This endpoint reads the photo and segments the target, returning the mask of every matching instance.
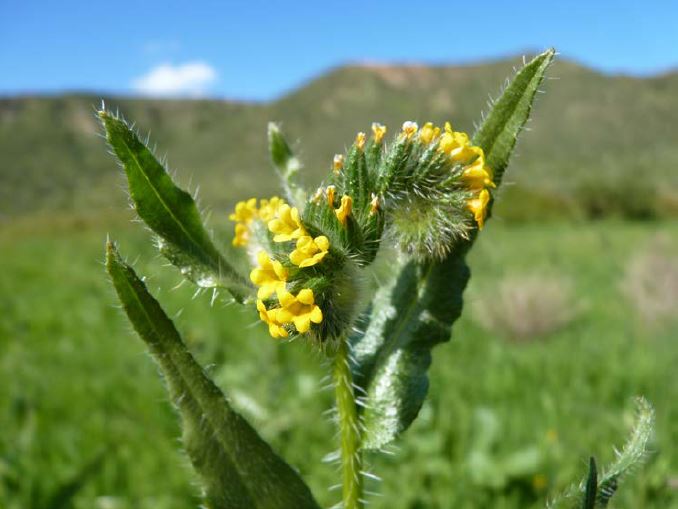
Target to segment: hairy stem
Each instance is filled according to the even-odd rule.
[[[342,475],[342,491],[343,509],[361,509],[363,505],[362,497],[363,487],[361,469],[362,471],[362,456],[360,448],[360,430],[354,390],[349,361],[349,347],[347,339],[344,335],[341,339],[339,347],[334,360],[333,373],[335,384],[335,391],[340,437],[340,455]]]

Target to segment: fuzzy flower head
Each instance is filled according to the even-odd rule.
[[[421,263],[444,259],[470,239],[472,231],[483,229],[492,201],[493,175],[482,148],[474,145],[466,133],[454,130],[448,121],[442,128],[426,121],[421,128],[414,121],[406,121],[391,143],[385,143],[386,126],[376,123],[371,125],[372,139],[368,144],[366,133],[360,131],[346,153],[335,155],[325,180],[314,193],[304,193],[293,180],[287,180],[285,190],[290,203],[277,196],[261,200],[251,199],[238,203],[230,217],[236,223],[233,243],[238,246],[249,246],[249,255],[257,252],[249,279],[256,288],[256,307],[271,336],[278,338],[306,336],[319,344],[331,342],[344,335],[355,323],[365,301],[365,268],[373,262],[385,237],[403,253]]]

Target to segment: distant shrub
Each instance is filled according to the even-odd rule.
[[[647,322],[652,322],[678,316],[678,257],[675,253],[671,253],[665,238],[658,237],[646,248],[632,257],[627,264],[622,286],[623,292],[638,314]]]
[[[576,218],[580,215],[578,205],[575,200],[564,195],[543,189],[533,188],[526,188],[522,186],[504,187],[497,199],[496,208],[493,213],[496,217],[507,221],[516,222],[552,220]]]
[[[515,341],[526,341],[545,336],[563,327],[573,319],[576,313],[576,307],[573,303],[570,279],[558,276],[511,275],[498,282],[497,286],[481,295],[475,302],[474,315],[483,327],[494,333]]]
[[[605,217],[616,217],[634,220],[651,220],[664,215],[663,211],[658,210],[657,203],[657,190],[654,184],[632,176],[621,175],[614,178],[606,179],[605,185],[601,185],[598,174],[579,182],[575,190],[575,198],[581,209],[583,216],[589,219],[601,219]]]

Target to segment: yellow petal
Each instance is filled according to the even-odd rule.
[[[305,304],[310,305],[314,304],[314,295],[312,290],[310,289],[301,289],[297,295],[297,300],[302,303]]]
[[[309,314],[305,314],[294,318],[293,322],[296,328],[299,333],[303,333],[307,332],[310,328],[310,324],[311,322]]]
[[[314,323],[318,324],[322,322],[323,318],[323,315],[321,310],[319,306],[314,306],[314,307],[310,314],[310,320]]]

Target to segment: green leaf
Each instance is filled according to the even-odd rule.
[[[176,186],[164,167],[125,121],[107,111],[100,111],[98,114],[105,128],[107,140],[122,164],[128,180],[129,190],[138,215],[159,237],[160,250],[185,276],[199,286],[207,288],[222,287],[228,289],[239,301],[251,292],[250,285],[222,256],[214,245],[203,225],[197,206],[190,194]]]
[[[463,291],[470,276],[463,253],[449,258],[446,263],[423,266],[412,261],[406,262],[395,274],[390,283],[380,288],[371,305],[371,319],[362,337],[354,336],[352,340],[355,382],[365,393],[365,407],[362,414],[364,427],[363,445],[367,449],[377,449],[389,443],[409,427],[418,414],[426,396],[429,384],[427,372],[431,362],[431,348],[437,344],[449,340],[452,325],[461,313]]]
[[[393,280],[378,291],[371,308],[372,315],[366,312],[360,325],[366,333],[352,337],[354,363],[353,367],[355,380],[365,393],[363,417],[364,429],[364,448],[371,449],[383,447],[408,428],[417,416],[428,391],[428,371],[431,361],[431,348],[437,344],[449,340],[452,326],[461,313],[463,293],[470,274],[464,258],[476,237],[472,234],[469,240],[461,242],[442,262],[417,263],[413,260],[406,260],[395,273]],[[498,100],[474,137],[474,143],[484,149],[488,164],[495,172],[495,181],[499,183],[506,168],[518,135],[528,118],[535,95],[554,54],[554,50],[548,50],[527,64],[517,75]],[[382,175],[382,185],[388,185],[388,179]],[[392,161],[385,164],[395,165],[399,155]]]
[[[543,80],[547,69],[553,60],[555,53],[555,49],[550,49],[536,57],[522,68],[494,104],[491,110],[478,130],[473,137],[473,144],[483,148],[488,166],[493,170],[495,183],[499,185],[501,181],[519,134],[530,114],[534,98]]]
[[[174,325],[131,268],[123,262],[113,244],[109,242],[107,246],[106,267],[125,311],[137,333],[145,342],[164,375],[171,396],[183,420],[183,442],[193,465],[203,481],[207,506],[211,509],[279,509],[299,508],[319,509],[309,489],[297,473],[279,457],[246,421],[231,408],[220,389],[210,380],[183,343]]]

